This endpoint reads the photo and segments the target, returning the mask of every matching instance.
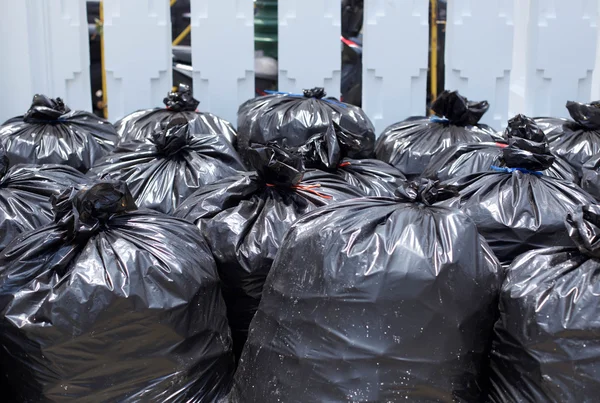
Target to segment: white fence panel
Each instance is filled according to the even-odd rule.
[[[104,0],[104,37],[106,78],[109,118],[113,121],[139,109],[161,106],[162,100],[172,87],[171,31],[169,2],[165,0]]]
[[[341,61],[341,11],[340,0],[278,0],[278,45],[279,90],[294,93],[301,93],[303,89],[317,87],[324,87],[329,96],[340,97]]]
[[[77,0],[64,0],[60,2],[49,0],[22,0],[20,1],[0,1],[0,91],[2,98],[0,109],[0,123],[9,118],[26,112],[35,93],[41,93],[54,98],[60,96],[71,109],[91,110],[88,28],[86,17],[85,2]]]
[[[429,0],[365,0],[363,32],[363,107],[375,125],[378,134],[388,126],[409,116],[425,114],[427,81],[429,24],[428,20]]]
[[[252,1],[238,0],[191,0],[192,56],[194,95],[201,102],[199,110],[209,111],[229,121],[235,125],[237,120],[237,109],[240,104],[254,96],[254,18]]]
[[[513,0],[448,0],[445,53],[445,88],[451,90],[457,90],[464,96],[475,101],[487,100],[490,104],[490,108],[481,121],[499,129],[505,125],[508,117],[509,97],[512,64],[514,31],[513,18]]]
[[[568,100],[587,102],[591,97],[592,76],[596,61],[598,6],[598,0],[531,0],[531,5],[528,29],[528,39],[525,98],[527,114],[534,116],[569,116],[564,104]]]

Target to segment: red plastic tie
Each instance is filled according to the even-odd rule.
[[[504,148],[508,147],[508,144],[507,144],[496,142],[495,144],[499,147]]]
[[[347,161],[345,162],[343,162],[339,164],[340,169],[341,167],[345,167],[351,165],[351,162]]]

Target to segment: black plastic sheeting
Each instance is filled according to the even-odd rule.
[[[503,151],[508,145],[509,139],[513,137],[519,138],[529,136],[528,131],[539,133],[540,130],[532,119],[519,115],[509,121],[509,125],[504,133],[504,140],[500,142],[494,142],[472,143],[455,145],[432,157],[431,161],[423,173],[423,177],[444,181],[450,179],[475,173],[489,171],[491,166],[505,167],[506,163],[503,159]],[[553,178],[562,179],[579,184],[579,175],[566,161],[556,157],[553,163],[548,169],[542,171],[543,174]]]
[[[350,185],[338,176],[315,170],[303,172],[302,160],[275,146],[255,146],[247,152],[255,172],[230,178],[200,189],[186,200],[177,210],[175,215],[194,223],[198,226],[209,244],[216,260],[219,273],[223,282],[225,300],[228,307],[228,316],[234,342],[234,350],[239,357],[246,338],[249,325],[260,301],[263,286],[284,234],[295,221],[304,214],[321,206],[351,198],[365,196],[361,190]]]
[[[121,143],[115,152],[99,161],[89,173],[102,179],[126,181],[139,207],[143,207],[169,214],[173,213],[176,207],[196,190],[206,185],[239,173],[244,168],[236,152],[230,143],[218,134],[203,134],[197,119],[187,120],[180,117],[173,117],[162,130],[156,130],[151,143]]]
[[[68,190],[54,201],[55,223],[21,236],[0,254],[0,340],[6,379],[12,386],[18,402],[66,401],[87,402],[215,402],[228,391],[233,368],[230,337],[215,264],[207,245],[192,224],[152,211],[135,211],[133,199],[123,184],[101,183],[82,190]]]
[[[563,223],[566,214],[575,210],[577,206],[592,203],[594,198],[571,182],[545,176],[540,172],[552,165],[554,158],[542,133],[533,134],[529,139],[514,137],[509,140],[509,146],[503,149],[503,159],[507,167],[499,167],[488,172],[478,173],[448,180],[442,183],[451,186],[456,186],[459,190],[460,196],[442,202],[443,205],[459,208],[473,219],[502,264],[509,264],[519,255],[533,249],[555,246],[571,246],[572,242],[565,229]]]
[[[335,123],[348,132],[355,133],[374,139],[374,128],[371,122],[361,108],[352,105],[343,103],[334,98],[325,98],[326,94],[323,88],[314,88],[299,94],[278,93],[251,99],[241,105],[238,111],[238,150],[245,159],[245,150],[250,148],[253,143],[265,145],[274,142],[285,148],[293,148],[302,146],[313,136],[325,133]],[[368,158],[373,156],[371,150],[371,155],[364,153],[356,155],[348,155],[349,158]]]
[[[593,102],[589,104],[568,101],[566,106],[573,120],[569,120],[550,118],[537,118],[536,121],[540,127],[544,130],[550,144],[551,149],[554,154],[568,161],[577,172],[582,176],[582,166],[589,159],[600,154],[600,102]]]
[[[409,119],[392,125],[385,129],[377,141],[375,150],[377,158],[393,165],[401,171],[407,178],[412,179],[421,176],[423,172],[433,157],[449,147],[458,144],[478,142],[492,142],[501,139],[490,126],[477,123],[489,107],[487,101],[477,102],[470,102],[456,92],[444,91],[431,106],[437,116],[431,118]]]
[[[598,277],[600,270],[600,207],[596,205],[580,207],[566,218],[566,226],[576,247],[559,247],[536,250],[520,256],[508,270],[507,278],[502,288],[499,306],[501,315],[495,327],[492,357],[492,368],[490,401],[495,403],[516,402],[597,402],[600,389],[600,306],[598,299],[600,284]]]
[[[107,121],[98,117],[91,113],[82,111],[71,111],[60,98],[54,99],[38,94],[33,97],[32,105],[25,115],[10,119],[0,126],[0,146],[4,148],[12,164],[18,164],[22,163],[39,165],[46,164],[61,164],[68,165],[84,173],[88,171],[98,159],[114,149],[118,139],[114,127]]]
[[[590,194],[595,197],[596,200],[600,201],[600,154],[591,158],[583,165],[582,170],[581,187]]]
[[[199,132],[207,134],[219,134],[224,136],[231,144],[235,145],[236,139],[236,133],[231,123],[210,113],[197,111],[197,108],[200,102],[194,98],[190,90],[186,85],[180,84],[178,89],[169,93],[163,101],[166,107],[141,110],[132,113],[124,117],[115,123],[115,126],[121,142],[142,142],[151,141],[155,131],[159,129],[170,120],[175,117],[184,118],[190,120],[195,119],[199,128]]]
[[[398,169],[382,161],[374,159],[358,159],[364,156],[374,155],[375,134],[369,133],[353,133],[334,123],[323,133],[312,136],[305,144],[295,150],[302,158],[307,168],[314,168],[342,176],[347,182],[362,189],[366,196],[393,196],[395,189],[406,179]]]
[[[20,164],[9,168],[9,159],[0,148],[0,251],[6,247],[16,236],[24,232],[39,228],[51,222],[53,218],[50,199],[53,196],[58,195],[68,187],[86,184],[88,179],[81,173],[73,168],[63,165],[47,165],[37,166]]]
[[[495,318],[497,294],[501,284],[501,267],[471,219],[457,210],[432,206],[434,202],[455,194],[451,189],[441,188],[431,181],[400,186],[396,198],[366,198],[347,201],[319,209],[298,220],[286,235],[265,286],[261,303],[252,325],[230,396],[231,403],[310,402],[455,402],[480,402],[486,392],[487,375],[486,370],[492,329]]]

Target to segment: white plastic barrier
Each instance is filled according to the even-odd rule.
[[[135,110],[161,106],[163,99],[172,86],[171,24],[169,2],[165,0],[104,0],[104,34],[105,60],[108,112],[110,120],[114,121]]]
[[[533,116],[569,116],[564,104],[567,100],[582,101],[590,101],[592,77],[596,61],[598,10],[598,0],[531,0],[531,5],[528,24],[528,42],[526,68],[526,87],[525,91],[526,113]]]
[[[378,134],[389,125],[410,116],[426,114],[426,97],[428,62],[429,17],[429,0],[405,1],[365,0],[365,9],[363,29],[363,107],[375,125]]]
[[[192,54],[194,96],[201,102],[199,110],[209,111],[229,121],[235,125],[237,120],[237,109],[241,103],[254,96],[254,20],[252,1],[226,0],[191,0]]]
[[[305,89],[316,87],[324,87],[329,96],[340,97],[341,61],[341,44],[340,40],[341,30],[341,13],[340,0],[278,0],[278,34],[279,90],[287,92],[300,93]]]
[[[504,126],[508,118],[509,96],[513,50],[513,0],[453,0],[448,1],[445,52],[445,88],[458,91],[472,101],[488,100],[490,108],[481,121],[497,128]]]
[[[25,114],[35,93],[42,93],[50,96],[63,98],[71,109],[91,110],[88,28],[84,2],[77,0],[65,0],[58,2],[51,0],[26,0],[14,1],[0,0],[0,124],[10,117]]]

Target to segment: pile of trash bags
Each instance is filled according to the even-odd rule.
[[[478,123],[481,118],[489,108],[488,101],[471,102],[456,92],[445,91],[433,102],[431,109],[437,114],[429,118],[419,118],[409,119],[392,125],[385,129],[378,139],[375,150],[377,158],[395,166],[410,180],[421,176],[433,157],[447,148],[458,144],[478,142],[493,142],[501,139],[491,127]]]
[[[199,133],[224,136],[231,144],[235,145],[236,139],[236,131],[229,122],[210,113],[197,111],[197,107],[200,103],[193,95],[186,85],[180,84],[176,91],[170,91],[163,101],[165,107],[140,110],[127,115],[115,123],[115,127],[121,142],[141,142],[152,141],[154,133],[175,117],[191,120],[195,120],[198,127]]]
[[[211,247],[223,284],[223,293],[227,306],[229,323],[231,327],[236,357],[240,355],[247,336],[248,328],[260,301],[264,283],[285,233],[298,218],[316,208],[348,199],[364,196],[364,192],[346,182],[339,176],[316,170],[306,171],[301,158],[290,154],[275,145],[267,146],[256,145],[246,152],[253,171],[228,178],[212,185],[203,187],[193,194],[176,210],[175,215],[196,224]]]
[[[229,402],[233,403],[435,401],[448,402],[593,401],[599,388],[600,354],[596,274],[600,260],[600,136],[600,103],[566,103],[572,119],[513,117],[501,132],[479,122],[489,106],[446,90],[433,103],[434,117],[410,117],[384,130],[379,137],[364,110],[329,97],[318,87],[299,94],[273,93],[247,101],[238,108],[238,128],[209,113],[197,111],[198,103],[189,89],[182,86],[165,97],[165,107],[137,111],[113,124],[84,111],[71,112],[61,99],[36,95],[27,114],[0,125],[0,389],[6,401]]]
[[[62,164],[70,166],[86,174],[96,161],[114,149],[118,140],[115,128],[107,121],[85,111],[71,111],[60,98],[52,99],[44,95],[37,94],[33,98],[31,106],[25,115],[10,119],[0,126],[0,146],[4,149],[12,164],[22,163],[39,165],[44,164]]]
[[[203,126],[198,119],[187,120],[180,117],[173,117],[153,133],[151,142],[141,143],[132,142],[121,143],[115,151],[97,162],[90,173],[101,179],[126,181],[138,206],[152,209],[169,214],[173,213],[179,204],[196,190],[222,179],[232,176],[245,169],[235,150],[225,138],[217,134],[207,134],[202,131]]]

